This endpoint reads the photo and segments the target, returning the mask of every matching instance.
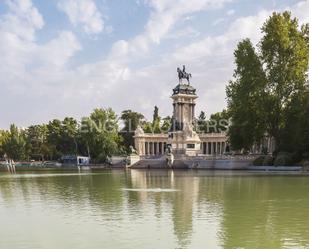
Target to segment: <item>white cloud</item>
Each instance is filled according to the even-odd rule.
[[[291,10],[293,15],[294,15],[299,19],[301,23],[309,23],[309,14],[308,16],[309,10],[309,1],[307,0],[306,1],[302,1],[297,3],[296,5],[289,9]]]
[[[148,0],[147,2],[152,8],[152,12],[150,13],[150,17],[145,27],[145,29],[142,33],[130,40],[126,41],[121,41],[121,43],[127,42],[127,48],[122,55],[125,60],[127,56],[132,57],[144,55],[148,52],[151,45],[160,45],[161,40],[165,38],[177,22],[181,22],[185,21],[187,16],[193,13],[209,9],[221,7],[224,3],[230,2],[233,0],[189,0],[191,1],[183,0]],[[117,52],[118,59],[120,55],[119,50]],[[118,42],[116,42],[114,46],[118,46]],[[116,51],[113,48],[112,51]]]
[[[200,34],[197,39],[183,39],[194,34],[187,20],[187,16],[193,16],[197,12],[218,7],[227,1],[215,1],[199,0],[187,1],[183,0],[147,1],[151,8],[150,17],[141,33],[130,39],[116,41],[107,55],[92,63],[85,63],[77,67],[71,64],[73,58],[81,48],[78,39],[71,31],[60,31],[55,37],[43,44],[36,42],[37,31],[43,27],[44,22],[42,16],[29,0],[19,1],[9,1],[10,11],[0,18],[0,64],[0,75],[6,75],[0,79],[1,90],[0,95],[1,117],[0,126],[7,126],[9,122],[16,122],[19,126],[71,115],[78,118],[83,115],[87,115],[94,107],[112,107],[117,113],[126,108],[142,112],[150,118],[155,104],[159,106],[161,115],[171,115],[171,102],[168,97],[172,87],[177,84],[176,67],[186,63],[189,72],[193,74],[192,83],[198,90],[199,97],[197,106],[198,111],[203,109],[209,114],[221,110],[225,105],[225,85],[232,76],[233,68],[233,52],[238,41],[243,38],[250,37],[255,44],[261,36],[260,27],[272,10],[263,10],[252,16],[239,17],[232,22],[227,30],[216,36],[204,35]],[[308,20],[308,0],[290,7],[295,15],[299,17],[302,22]],[[173,35],[181,37],[181,41],[186,41],[185,45],[168,47],[162,54],[156,55],[156,47],[166,46],[166,41],[177,44],[177,40],[170,41]],[[148,59],[154,60],[147,64]],[[86,25],[79,21],[77,24]],[[10,106],[4,110],[3,106]]]
[[[8,32],[13,33],[20,38],[28,41],[34,39],[34,35],[35,31],[42,28],[44,24],[43,18],[36,8],[32,4],[31,0],[7,0],[6,2],[10,10],[10,12],[5,15],[0,19],[0,23],[2,32]]]
[[[70,74],[68,68],[68,63],[70,59],[81,47],[73,33],[69,31],[60,31],[58,35],[49,41],[43,44],[39,44],[36,40],[36,32],[43,27],[44,21],[42,16],[30,0],[10,0],[6,2],[8,7],[8,12],[0,17],[0,65],[0,75],[6,76],[0,78],[0,84],[1,88],[0,97],[0,113],[1,117],[5,117],[7,123],[20,120],[29,120],[30,113],[35,110],[39,109],[39,116],[43,115],[40,107],[53,91],[53,87],[58,84],[63,84],[64,74]],[[57,91],[62,91],[61,87],[56,87]],[[6,106],[11,108],[3,108]],[[37,116],[38,120],[41,119]]]
[[[91,34],[97,34],[103,31],[104,23],[102,15],[98,9],[95,2],[92,0],[61,0],[58,4],[58,8],[64,12],[68,17],[70,21],[73,25],[81,25],[86,33]]]

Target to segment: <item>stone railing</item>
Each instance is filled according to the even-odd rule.
[[[182,160],[248,160],[252,161],[258,157],[257,155],[201,155],[195,156],[179,155],[175,155],[175,159]]]

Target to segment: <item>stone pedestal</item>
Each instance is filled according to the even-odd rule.
[[[195,108],[195,101],[198,97],[196,94],[196,90],[191,85],[183,84],[178,84],[173,90],[173,94],[171,97],[173,100],[173,104],[174,108],[173,113],[173,122],[172,127],[169,133],[169,137],[168,142],[171,146],[174,155],[178,155],[197,156],[201,151],[200,145],[201,143],[199,136],[193,129],[193,127]]]

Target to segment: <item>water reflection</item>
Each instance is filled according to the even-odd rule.
[[[182,248],[263,248],[307,248],[309,244],[309,216],[307,215],[309,182],[307,175],[260,175],[237,172],[189,171],[110,171],[94,174],[50,174],[0,175],[0,207],[1,233],[0,248],[68,248],[102,248],[102,244],[107,248]]]

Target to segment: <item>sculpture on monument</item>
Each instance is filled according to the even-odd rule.
[[[178,67],[177,69],[179,81],[179,84],[182,83],[182,79],[186,79],[188,83],[189,86],[190,84],[190,78],[192,77],[191,73],[187,73],[185,70],[185,65],[183,65],[183,69],[182,70]]]

